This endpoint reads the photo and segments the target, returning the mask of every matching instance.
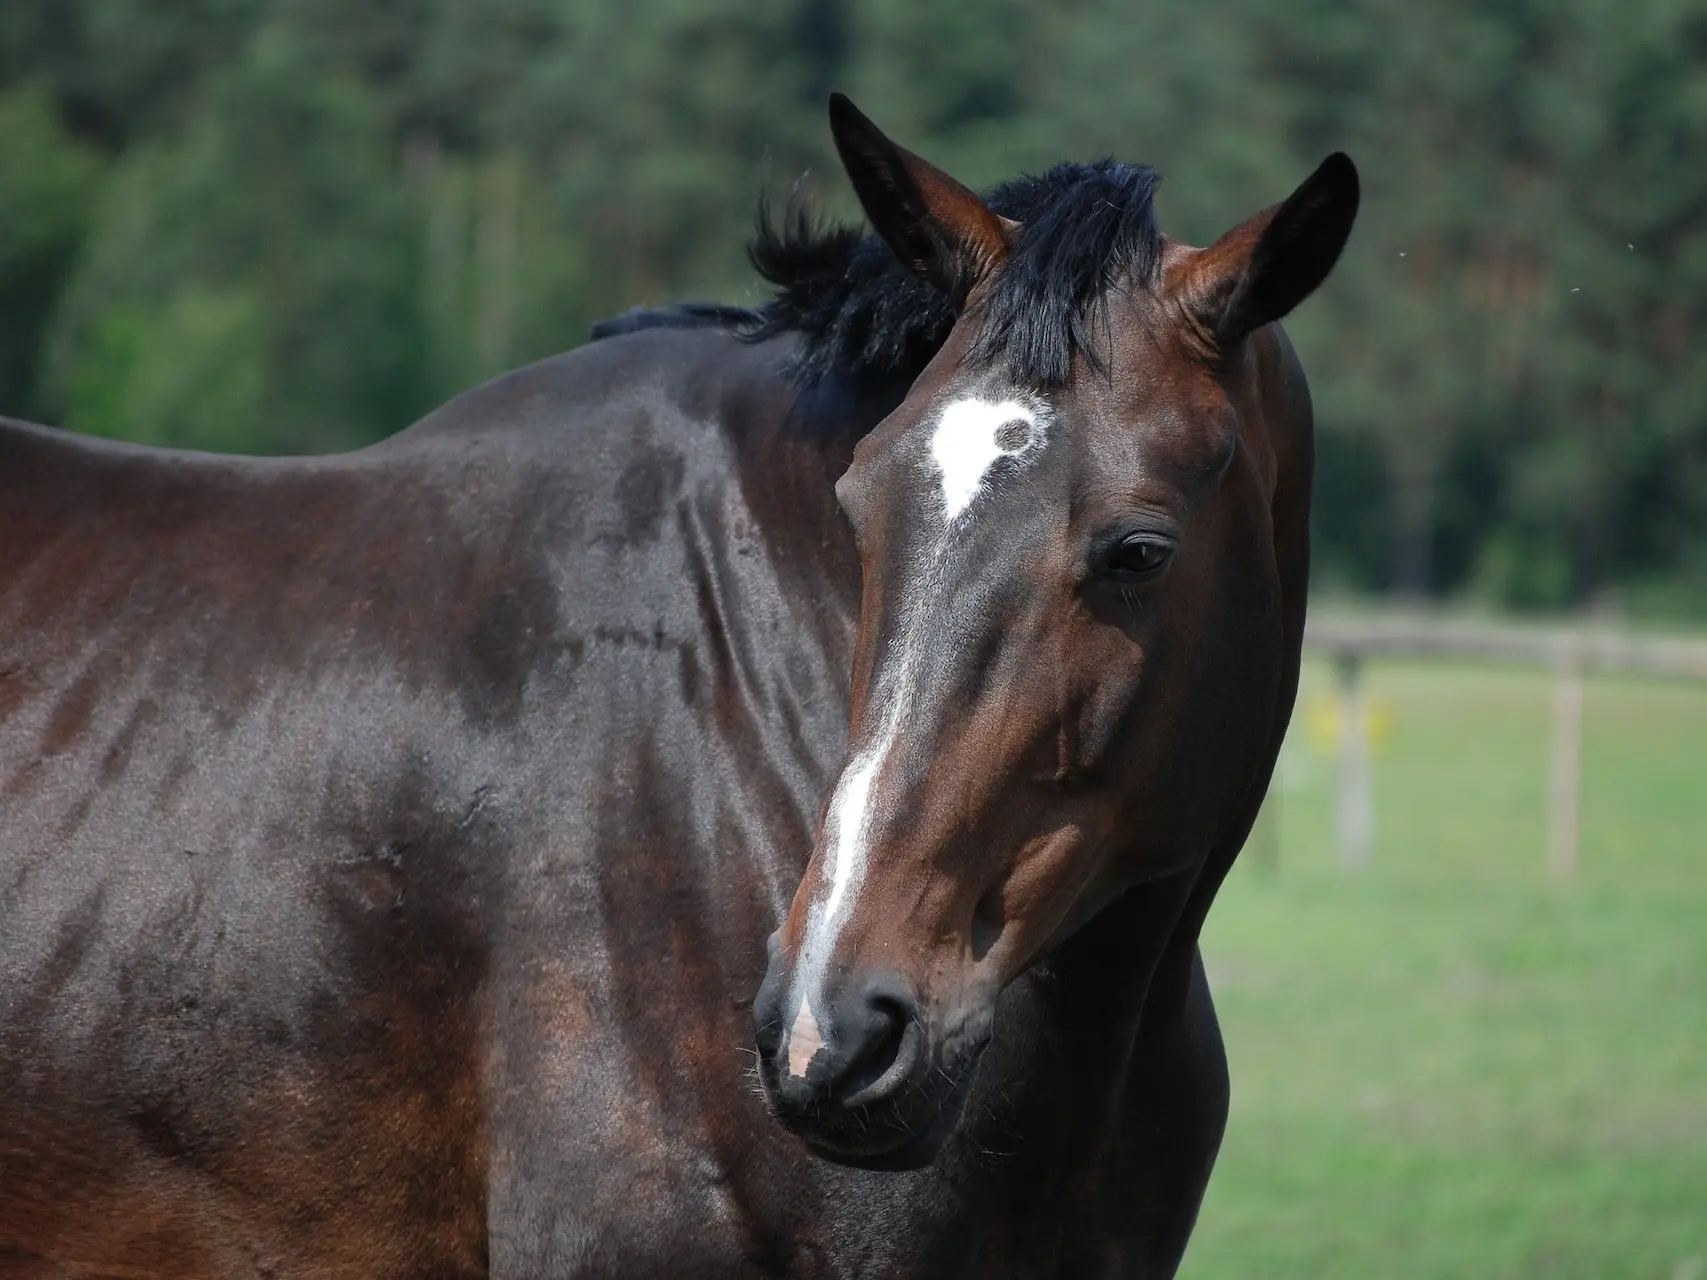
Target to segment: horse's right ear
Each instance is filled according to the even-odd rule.
[[[834,92],[829,99],[830,126],[840,157],[871,225],[909,268],[959,301],[1008,253],[1010,224],[994,212],[974,193],[935,166],[892,142],[844,95]]]
[[[1261,326],[1284,317],[1323,282],[1336,263],[1352,229],[1360,201],[1359,177],[1353,162],[1341,152],[1329,156],[1289,198],[1232,229],[1188,262],[1180,288],[1190,309],[1219,344],[1228,347]]]

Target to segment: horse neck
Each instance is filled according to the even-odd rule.
[[[773,383],[760,389],[766,403],[761,411],[729,414],[729,428],[737,441],[744,501],[774,547],[783,550],[810,578],[795,584],[796,589],[831,597],[852,623],[858,616],[860,571],[851,531],[835,497],[834,485],[848,467],[857,444],[901,402],[911,384],[911,376],[897,375],[857,380],[835,377],[803,390]]]

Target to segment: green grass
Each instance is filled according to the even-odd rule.
[[[1266,863],[1260,830],[1213,911],[1204,942],[1234,1076],[1230,1127],[1183,1273],[1187,1277],[1644,1277],[1707,1280],[1707,687],[1591,679],[1586,703],[1580,874],[1570,886],[1548,884],[1544,859],[1548,676],[1491,667],[1377,664],[1367,672],[1369,697],[1384,727],[1375,756],[1377,831],[1372,867],[1354,876],[1335,866],[1331,821],[1333,765],[1326,669],[1309,665],[1279,782],[1277,864]]]

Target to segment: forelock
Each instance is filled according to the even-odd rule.
[[[1096,332],[1108,330],[1108,299],[1117,289],[1152,287],[1159,271],[1163,246],[1152,203],[1160,175],[1150,167],[1106,160],[1092,164],[1062,164],[1037,177],[1024,177],[997,189],[990,197],[991,208],[1020,224],[1009,256],[994,277],[974,316],[980,328],[970,355],[974,362],[1004,365],[1010,379],[1022,386],[1052,386],[1066,381],[1076,356],[1099,368],[1105,344]]]
[[[1152,204],[1160,174],[1148,166],[1106,161],[1064,164],[1005,183],[985,197],[996,212],[1020,224],[1010,252],[978,303],[978,334],[970,354],[973,363],[1001,367],[1012,382],[1029,388],[1064,383],[1079,356],[1099,367],[1106,340],[1109,295],[1120,288],[1150,288],[1158,275],[1163,247]],[[758,232],[750,251],[755,266],[778,290],[742,334],[752,342],[793,331],[805,339],[795,378],[809,387],[834,374],[857,379],[903,374],[915,377],[943,343],[958,317],[958,300],[918,279],[879,239],[850,228],[820,225],[798,204],[775,220],[761,203]]]

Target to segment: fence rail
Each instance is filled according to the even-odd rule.
[[[1601,629],[1547,630],[1402,616],[1381,618],[1311,620],[1306,629],[1305,648],[1365,660],[1379,657],[1420,658],[1460,658],[1536,666],[1574,666],[1579,670],[1639,674],[1656,677],[1707,680],[1707,642],[1631,636]]]
[[[1336,838],[1341,865],[1353,870],[1369,865],[1375,826],[1373,772],[1367,717],[1363,712],[1362,671],[1374,659],[1461,659],[1548,668],[1555,673],[1551,701],[1547,809],[1547,868],[1552,879],[1568,882],[1576,873],[1579,849],[1584,680],[1587,672],[1643,675],[1652,678],[1707,681],[1707,642],[1630,636],[1600,628],[1546,630],[1403,615],[1352,619],[1331,617],[1311,620],[1306,628],[1305,649],[1332,660],[1342,699],[1339,766],[1335,812]]]

